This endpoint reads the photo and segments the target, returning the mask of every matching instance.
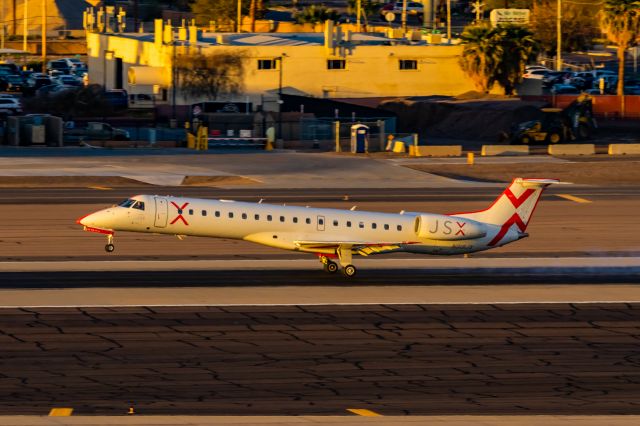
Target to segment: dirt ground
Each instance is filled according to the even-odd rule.
[[[598,185],[608,184],[627,185],[638,185],[640,181],[640,158],[630,161],[593,161],[583,160],[575,162],[557,163],[521,163],[499,164],[477,164],[472,165],[460,164],[437,164],[433,165],[425,164],[406,165],[406,167],[421,171],[451,178],[459,179],[496,182],[510,182],[514,176],[554,178],[577,184]]]

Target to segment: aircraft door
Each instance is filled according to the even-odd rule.
[[[324,231],[325,229],[325,217],[323,216],[317,216],[317,230],[320,231]]]
[[[166,227],[168,218],[168,204],[166,198],[155,197],[155,205],[156,209],[155,220],[154,226],[162,228]]]

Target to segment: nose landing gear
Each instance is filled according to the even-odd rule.
[[[115,247],[113,243],[113,234],[107,234],[107,243],[105,246],[105,251],[109,253],[113,252],[115,249]]]

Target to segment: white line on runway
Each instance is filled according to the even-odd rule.
[[[520,269],[540,273],[551,271],[560,271],[569,268],[584,268],[585,272],[601,269],[614,268],[628,268],[627,272],[640,272],[640,257],[575,257],[505,258],[448,257],[444,258],[421,257],[412,258],[358,259],[357,265],[364,269],[410,269],[421,270],[456,269],[461,271],[468,270]],[[293,270],[316,269],[320,263],[314,259],[274,259],[263,260],[232,259],[228,260],[190,260],[156,261],[121,260],[95,261],[24,261],[0,262],[0,272],[12,272],[97,271],[167,271],[190,270]]]

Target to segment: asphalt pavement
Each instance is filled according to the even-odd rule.
[[[305,415],[350,416],[348,409],[365,409],[384,416],[397,415],[527,414],[584,415],[640,414],[638,370],[639,304],[589,304],[329,306],[60,308],[0,309],[0,394],[0,414],[46,414],[54,407],[72,407],[75,415],[125,414],[131,406],[140,415]]]

